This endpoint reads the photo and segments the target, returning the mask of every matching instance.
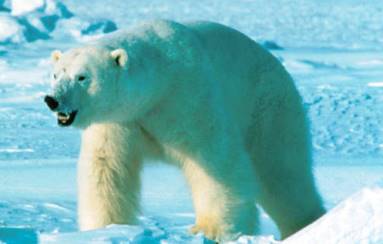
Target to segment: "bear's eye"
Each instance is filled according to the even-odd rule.
[[[79,81],[83,81],[87,78],[84,76],[78,76],[77,80]]]

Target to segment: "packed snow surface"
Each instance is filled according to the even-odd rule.
[[[202,19],[216,21],[236,28],[268,48],[283,64],[292,75],[303,97],[311,123],[316,177],[327,208],[332,211],[317,222],[291,237],[290,242],[329,243],[377,243],[382,240],[382,192],[383,174],[383,120],[383,24],[383,9],[379,0],[341,0],[336,3],[328,0],[277,0],[273,1],[225,0],[178,1],[98,0],[91,1],[77,0],[56,1],[52,0],[0,0],[0,240],[10,240],[31,243],[39,238],[41,242],[81,243],[92,240],[99,242],[135,242],[200,243],[207,241],[201,236],[190,236],[187,230],[193,224],[194,216],[188,189],[179,171],[171,167],[154,164],[144,168],[142,197],[143,209],[140,226],[110,226],[104,229],[82,233],[77,232],[76,215],[76,185],[75,162],[79,152],[80,132],[76,130],[59,128],[54,117],[42,102],[43,95],[49,90],[50,70],[49,54],[54,49],[65,50],[146,19],[162,18],[186,21]],[[275,243],[279,234],[274,224],[266,214],[262,213],[260,237],[241,237],[237,243]],[[362,188],[366,189],[349,198],[348,197]]]
[[[284,241],[285,244],[306,243],[319,244],[324,243],[333,244],[366,243],[375,244],[383,243],[383,188],[366,188],[352,196],[334,208],[327,214],[317,221]]]

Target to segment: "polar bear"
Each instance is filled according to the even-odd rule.
[[[116,32],[90,44],[64,52],[56,51],[52,52],[53,66],[53,92],[45,97],[45,101],[51,110],[56,112],[60,126],[72,126],[83,129],[81,152],[78,164],[78,208],[80,230],[87,230],[101,227],[112,223],[121,224],[135,224],[139,213],[140,185],[140,171],[144,162],[148,159],[172,163],[182,170],[191,188],[196,217],[192,233],[203,232],[207,238],[218,241],[235,239],[239,234],[255,234],[259,227],[256,202],[275,220],[283,239],[315,220],[325,212],[313,178],[308,125],[301,98],[292,79],[277,59],[255,42],[240,32],[220,24],[208,22],[179,23],[163,20],[156,20],[143,23],[129,30]]]

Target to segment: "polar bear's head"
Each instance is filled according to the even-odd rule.
[[[59,51],[55,51],[51,54],[54,65],[52,79],[52,84],[53,92],[44,99],[50,109],[57,113],[58,124],[62,126],[68,126],[73,124],[73,126],[83,128],[94,122],[102,122],[113,121],[115,115],[116,107],[120,103],[118,99],[121,88],[119,84],[120,78],[126,69],[128,58],[126,51],[123,49],[110,50],[106,48],[94,47],[82,47],[84,48],[73,49],[65,53]]]

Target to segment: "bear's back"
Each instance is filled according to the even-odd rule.
[[[266,105],[270,109],[278,109],[271,106],[287,95],[299,96],[297,92],[293,81],[290,76],[279,61],[269,52],[250,38],[238,31],[226,26],[220,24],[209,22],[195,22],[186,24],[186,26],[193,30],[200,38],[205,51],[208,55],[214,68],[212,70],[217,83],[222,87],[224,99],[226,106],[233,117],[244,123],[240,125],[244,131],[250,125],[246,124],[251,121],[254,114],[260,114]]]
[[[155,20],[144,22],[129,29],[110,34],[96,42],[112,50],[121,47],[127,50],[128,55],[143,67],[151,67],[157,65],[165,67],[171,67],[176,69],[183,65],[192,67],[207,68],[209,72],[207,79],[213,79],[213,89],[222,91],[223,104],[227,109],[227,115],[238,119],[244,132],[250,123],[252,114],[260,113],[264,104],[272,104],[289,94],[298,95],[292,79],[277,59],[266,50],[244,34],[229,27],[211,22],[200,22],[180,23],[164,20]],[[210,86],[205,81],[204,86]],[[200,69],[195,73],[201,73]],[[158,79],[161,74],[157,74]]]

